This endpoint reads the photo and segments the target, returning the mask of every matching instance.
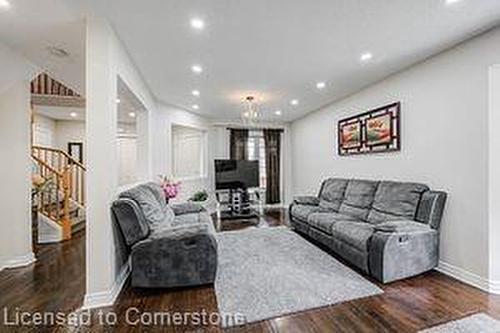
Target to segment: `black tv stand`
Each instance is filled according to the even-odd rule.
[[[248,219],[255,218],[259,217],[259,212],[252,208],[251,205],[257,201],[251,199],[251,195],[247,189],[239,189],[232,189],[224,191],[220,191],[216,192],[217,200],[220,206],[224,206],[226,208],[223,210],[219,207],[218,212],[218,218],[228,220],[235,219]],[[255,193],[260,204],[260,195],[258,191],[254,191],[254,195]],[[227,197],[226,201],[222,200],[223,194]]]

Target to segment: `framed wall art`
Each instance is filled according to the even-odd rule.
[[[351,117],[343,119],[338,122],[338,153],[342,156],[357,154],[377,153],[393,151],[399,151],[401,147],[400,124],[400,113],[401,103],[397,102]]]
[[[69,142],[68,145],[68,153],[72,158],[80,163],[83,163],[83,143],[81,142]]]

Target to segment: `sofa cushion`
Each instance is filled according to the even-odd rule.
[[[325,211],[325,210],[318,206],[306,205],[293,204],[291,207],[291,212],[290,212],[293,217],[303,221],[306,222],[308,218],[308,217],[311,213]]]
[[[348,221],[355,220],[355,218],[338,213],[334,212],[318,212],[312,213],[308,216],[308,224],[313,227],[322,231],[328,234],[332,234],[332,228],[333,224],[339,221]]]
[[[374,227],[372,224],[364,222],[344,221],[340,221],[333,224],[332,229],[332,233],[333,237],[361,251],[365,252],[369,252],[369,243],[371,237],[375,231]]]
[[[166,202],[165,195],[162,188],[161,187],[158,183],[152,182],[148,182],[148,183],[141,185],[147,188],[151,192],[158,202],[159,204],[162,208],[165,214],[165,218],[163,222],[169,224],[170,226],[173,222],[176,214],[171,205],[167,205]]]
[[[165,204],[162,205],[157,199],[153,191],[147,186],[143,185],[140,185],[133,188],[123,192],[120,195],[121,198],[127,198],[133,200],[138,204],[142,211],[146,220],[151,226],[155,226],[159,224],[166,223],[170,223],[171,221],[167,215],[168,211]]]
[[[320,198],[319,205],[323,208],[329,210],[338,211],[344,197],[344,194],[348,183],[348,179],[338,179],[332,178],[326,180],[323,182],[319,197]]]
[[[406,233],[419,232],[423,232],[432,231],[431,227],[423,223],[418,222],[414,221],[404,220],[397,220],[393,221],[383,222],[376,225],[375,228],[376,231],[392,233]]]
[[[194,213],[198,213],[204,211],[205,211],[205,209],[201,204],[193,202],[188,202],[186,203],[185,203],[169,205],[175,214],[176,215],[180,215]]]
[[[166,204],[165,196],[163,191],[161,187],[158,183],[153,182],[150,182],[140,185],[141,186],[148,189],[153,194],[155,198],[161,206],[165,206]]]
[[[386,221],[406,219],[410,220],[414,220],[420,199],[423,193],[429,190],[429,189],[426,185],[414,183],[407,183],[384,181],[383,180],[378,187],[371,210],[368,216],[368,221],[372,223],[380,223]]]
[[[318,197],[310,196],[298,196],[300,197],[295,197],[293,202],[296,204],[309,205],[317,206],[319,203],[319,199]]]
[[[141,240],[145,239],[150,234],[150,225],[146,220],[142,211],[138,204],[134,200],[127,198],[121,198],[114,201],[112,205],[112,209],[114,221],[119,225],[126,242],[129,247]]]
[[[375,181],[361,180],[350,180],[346,189],[344,200],[340,206],[339,213],[355,217],[361,220],[366,220],[368,215],[379,183]]]

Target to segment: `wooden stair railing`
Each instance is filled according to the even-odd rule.
[[[41,191],[38,195],[39,200],[38,205],[39,212],[48,217],[57,223],[62,227],[63,235],[64,240],[71,238],[71,226],[70,207],[72,203],[76,204],[82,210],[85,206],[85,175],[86,169],[84,165],[74,159],[64,151],[50,147],[32,146],[32,157],[39,167],[40,175],[45,181],[50,180],[53,182],[52,190],[48,191]]]

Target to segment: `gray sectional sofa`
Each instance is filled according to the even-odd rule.
[[[153,288],[180,287],[200,285],[213,283],[215,279],[217,266],[217,246],[214,227],[211,217],[202,206],[190,203],[175,205],[166,205],[162,190],[157,183],[147,183],[133,188],[122,193],[112,206],[112,215],[119,226],[129,250],[131,258],[131,284],[135,287]]]
[[[439,254],[439,229],[447,194],[443,192],[432,191],[424,184],[383,181],[377,181],[350,179],[337,179],[331,178],[324,181],[317,197],[296,197],[289,210],[292,227],[296,230],[325,245],[342,258],[384,283],[390,282],[423,273],[437,266]]]

